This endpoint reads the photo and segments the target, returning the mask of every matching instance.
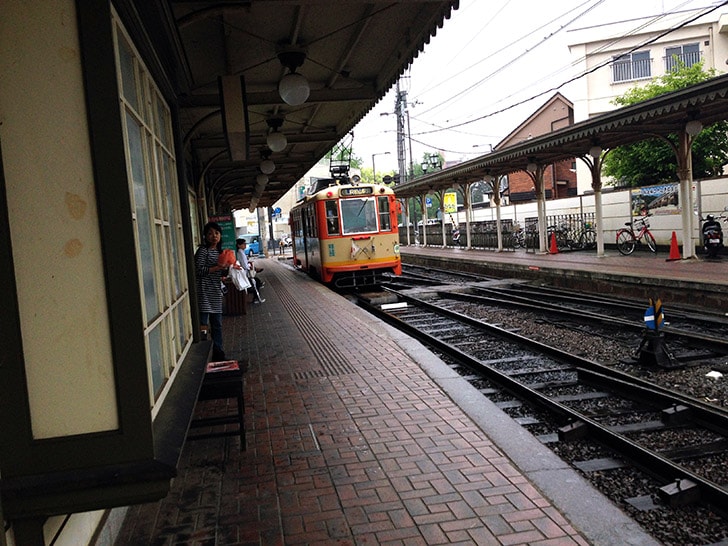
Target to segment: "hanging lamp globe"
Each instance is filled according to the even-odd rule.
[[[293,106],[297,106],[305,103],[309,96],[310,92],[310,87],[306,78],[301,74],[294,72],[290,72],[280,80],[278,88],[281,99],[287,104]]]
[[[260,164],[260,168],[261,172],[267,175],[272,174],[275,170],[275,165],[273,161],[269,159],[264,159]]]
[[[268,147],[271,151],[276,152],[280,152],[284,150],[288,143],[285,135],[280,132],[276,131],[268,134],[266,141]]]

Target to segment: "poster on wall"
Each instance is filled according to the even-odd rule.
[[[456,193],[452,192],[444,193],[443,202],[444,208],[446,213],[452,214],[457,212],[457,197]]]
[[[236,250],[236,239],[235,226],[232,215],[226,215],[210,216],[209,221],[218,223],[222,230],[222,246],[223,250],[226,249]]]
[[[672,215],[681,213],[681,209],[679,201],[679,183],[668,183],[659,185],[636,188],[632,189],[630,193],[630,199],[632,215],[637,216],[644,215],[644,211],[643,207],[646,207],[650,214],[657,215]]]

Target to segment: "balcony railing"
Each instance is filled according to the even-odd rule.
[[[644,59],[642,60],[623,60],[615,61],[612,65],[612,78],[614,83],[649,78],[651,77],[651,59]]]
[[[702,55],[700,51],[695,51],[691,52],[686,52],[679,54],[674,54],[664,57],[665,69],[666,72],[670,72],[678,68],[681,64],[686,67],[690,67],[699,62],[700,62]]]

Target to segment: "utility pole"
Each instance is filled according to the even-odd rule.
[[[397,146],[398,158],[399,182],[403,183],[407,180],[406,161],[405,129],[406,91],[400,90],[400,84],[398,79],[397,84],[397,95],[395,107],[395,111],[397,118]]]

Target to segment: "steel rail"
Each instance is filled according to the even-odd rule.
[[[700,476],[659,454],[642,446],[592,419],[554,400],[443,341],[368,303],[360,300],[359,304],[386,322],[474,369],[479,370],[505,388],[558,414],[585,425],[591,435],[623,454],[636,465],[648,473],[668,483],[677,479],[688,479],[697,484],[703,499],[723,512],[728,505],[728,490],[713,482]],[[593,381],[599,376],[614,389],[629,391],[640,400],[651,399],[665,406],[684,405],[691,409],[693,421],[704,425],[709,424],[711,429],[718,426],[718,431],[728,430],[728,415],[691,397],[674,392],[561,350],[521,336],[515,333],[407,295],[395,292],[399,298],[427,311],[438,314],[525,346],[590,374]]]
[[[549,312],[556,313],[582,321],[587,320],[636,329],[644,329],[644,322],[612,317],[584,310],[576,310],[555,304],[542,302],[536,303],[524,297],[513,296],[511,300],[500,297],[484,296],[472,293],[460,293],[437,291],[440,297],[467,301],[490,302],[500,305],[530,310],[537,312]],[[661,331],[667,334],[691,341],[709,345],[714,350],[728,354],[728,339],[692,332],[670,326],[663,326]],[[476,292],[487,292],[492,291],[487,288],[477,287]]]

